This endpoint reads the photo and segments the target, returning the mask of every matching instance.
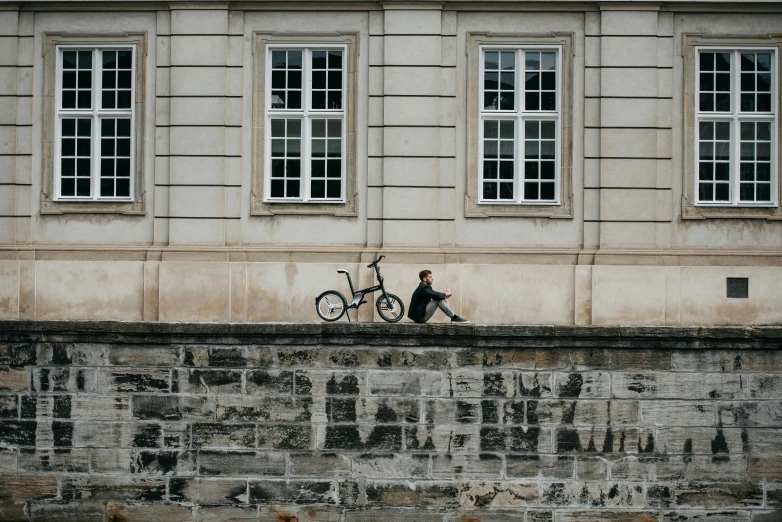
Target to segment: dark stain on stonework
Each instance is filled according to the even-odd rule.
[[[565,494],[565,484],[561,483],[552,483],[543,492],[543,501],[547,504],[562,505],[567,503],[568,501]]]
[[[638,445],[638,453],[654,453],[655,442],[654,437],[651,433],[647,437],[646,448],[642,447],[641,440],[639,436]]]
[[[608,493],[608,498],[611,499],[618,497],[619,493],[619,489],[617,484],[614,484],[610,489]]]
[[[145,391],[168,391],[169,385],[167,379],[156,378],[150,375],[141,373],[124,373],[114,372],[113,377],[118,389],[144,392]]]
[[[568,375],[568,378],[566,383],[560,387],[559,394],[561,397],[576,398],[580,396],[583,384],[583,376],[578,373],[573,373]]]
[[[692,461],[693,447],[693,442],[691,438],[689,438],[685,441],[683,450],[684,454],[684,458],[683,459],[685,463],[689,463]]]
[[[342,352],[338,352],[331,355],[330,359],[332,363],[341,366],[350,367],[354,367],[359,366],[360,362],[357,355],[351,352],[347,353]]]
[[[37,417],[37,399],[35,396],[27,395],[23,395],[21,398],[21,406],[20,410],[21,418],[33,418],[33,419]]]
[[[540,421],[537,413],[538,401],[526,401],[526,415],[528,424],[536,424]],[[506,406],[506,412],[507,410],[507,404]]]
[[[326,393],[329,394],[352,395],[358,395],[359,393],[358,378],[353,375],[346,375],[339,383],[333,373],[326,386]]]
[[[148,448],[159,447],[162,433],[161,426],[154,424],[139,424],[137,427],[137,431],[134,436],[132,443],[132,447],[143,447]]]
[[[310,379],[305,375],[300,373],[296,373],[294,379],[294,387],[296,395],[310,395],[312,387],[312,383]]]
[[[606,430],[602,451],[602,453],[609,453],[613,452],[613,447],[614,441],[612,428],[609,426]]]
[[[579,452],[582,450],[579,436],[577,431],[572,429],[562,429],[557,432],[557,439],[556,441],[558,453],[575,452]]]
[[[503,375],[500,373],[484,373],[483,380],[483,391],[482,393],[484,397],[489,396],[504,396],[506,391]]]
[[[540,432],[540,427],[529,427],[525,430],[521,427],[513,427],[509,429],[510,441],[510,450],[520,451],[537,452]]]
[[[81,391],[85,390],[85,379],[84,370],[79,370],[77,373],[76,379],[77,389]]]
[[[326,426],[326,431],[324,449],[360,449],[364,447],[360,437],[357,426]]]
[[[586,451],[592,453],[596,453],[597,451],[594,441],[594,433],[593,431],[590,437]]]
[[[174,473],[177,467],[178,457],[176,452],[169,451],[157,452],[141,451],[131,465],[131,469],[133,473],[161,474],[164,475]]]
[[[381,403],[378,405],[378,409],[375,416],[375,421],[383,423],[388,423],[397,422],[398,417],[395,411],[385,403]]]
[[[72,364],[72,359],[68,352],[68,347],[70,346],[62,343],[54,343],[52,346],[52,364],[61,365],[68,365]]]
[[[743,428],[741,432],[742,448],[743,453],[748,453],[750,450],[749,439],[748,432],[746,428]]]
[[[39,391],[48,391],[50,386],[49,375],[49,369],[41,368],[39,375]]]
[[[456,401],[455,421],[459,423],[473,423],[478,421],[477,405],[473,403],[462,401]]]
[[[377,365],[380,367],[391,367],[392,365],[392,357],[390,353],[383,353],[377,360]]]
[[[528,389],[525,386],[522,378],[519,376],[520,395],[530,397],[541,398],[541,386],[539,381],[538,374],[534,374],[533,380],[532,387]]]
[[[577,402],[573,401],[568,408],[563,410],[562,419],[562,424],[573,424],[575,415],[575,411],[577,406]]]
[[[53,421],[52,424],[52,432],[54,445],[58,447],[68,447],[73,445],[73,424],[69,422]]]
[[[406,427],[404,431],[405,447],[409,450],[415,450],[419,449],[420,444],[417,437],[418,433],[418,427],[412,426],[410,427]]]
[[[435,450],[435,446],[434,444],[431,436],[427,436],[427,437],[422,447],[423,450]]]
[[[37,355],[35,346],[31,344],[18,344],[10,346],[11,356],[11,366],[17,367],[22,366],[34,366],[37,362]]]
[[[222,349],[213,349],[209,350],[208,355],[209,366],[224,367],[242,367],[246,366],[246,360],[241,349],[237,348],[224,348]]]
[[[622,430],[620,437],[620,443],[618,451],[620,453],[624,453],[625,449],[626,432]]]
[[[326,413],[332,422],[356,422],[356,399],[346,399],[328,398],[326,404]]]
[[[499,414],[497,402],[493,400],[481,400],[482,423],[499,423]],[[523,412],[523,405],[521,405],[522,410]]]
[[[375,426],[365,442],[365,447],[372,449],[377,449],[400,450],[402,446],[402,426],[383,426]]]
[[[71,412],[71,399],[70,395],[60,395],[54,396],[53,415],[57,418],[70,418]]]
[[[288,352],[289,351],[281,350],[278,354],[278,359],[281,364],[288,365],[306,365],[312,363],[312,357],[309,351],[300,350]]]
[[[483,426],[480,431],[480,449],[483,451],[490,451],[505,450],[505,433],[497,427],[489,427]]]
[[[725,437],[722,429],[718,429],[715,438],[711,442],[711,446],[712,454],[725,453],[729,453],[729,451]]]
[[[484,352],[483,357],[482,363],[483,367],[487,367],[496,366],[502,365],[502,356],[499,352],[494,354],[494,361],[490,360],[489,352]]]
[[[740,371],[742,368],[742,358],[741,354],[739,354],[735,356],[733,364],[733,371]]]

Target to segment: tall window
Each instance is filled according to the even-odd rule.
[[[55,149],[55,199],[79,201],[131,201],[134,197],[134,183],[132,177],[134,170],[134,140],[132,131],[134,124],[135,46],[106,46],[96,47],[74,46],[57,46]]]
[[[707,206],[772,206],[777,204],[778,163],[777,138],[779,109],[777,105],[777,53],[775,49],[750,48],[740,49],[705,48],[696,48],[697,60],[695,130],[696,204]]]
[[[561,48],[557,46],[537,46],[520,48],[498,47],[481,47],[480,143],[479,162],[480,174],[480,203],[559,204],[559,178],[561,118]]]
[[[269,151],[265,159],[266,164],[265,193],[267,202],[298,202],[341,203],[345,201],[346,113],[346,47],[342,45],[326,45],[314,47],[268,45],[267,50],[266,69],[266,141],[265,150]]]

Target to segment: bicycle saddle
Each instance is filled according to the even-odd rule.
[[[337,272],[340,273],[346,273],[347,275],[348,271],[344,269],[338,269]]]

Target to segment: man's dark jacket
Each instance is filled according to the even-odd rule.
[[[412,295],[408,313],[408,317],[412,320],[418,323],[422,323],[425,321],[426,309],[431,300],[435,300],[439,301],[444,300],[448,297],[444,293],[438,292],[433,290],[430,285],[421,282]]]

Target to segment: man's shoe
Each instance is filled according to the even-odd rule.
[[[454,323],[469,323],[470,321],[457,315],[455,315],[451,318],[451,322]]]

